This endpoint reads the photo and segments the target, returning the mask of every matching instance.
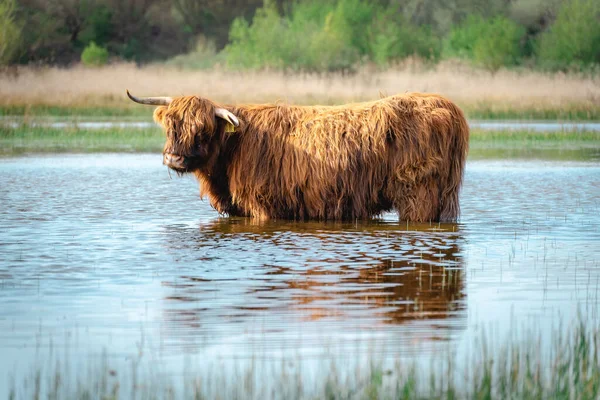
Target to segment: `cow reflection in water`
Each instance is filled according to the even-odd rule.
[[[279,222],[256,223],[243,219],[223,219],[196,229],[167,226],[170,251],[176,261],[185,266],[185,273],[176,281],[162,281],[169,288],[166,307],[167,318],[172,322],[198,328],[218,322],[248,322],[259,318],[267,324],[279,315],[282,319],[273,323],[280,326],[285,321],[317,321],[323,319],[361,321],[368,325],[399,324],[409,320],[454,318],[458,322],[466,318],[464,284],[461,246],[462,238],[456,224],[405,226],[375,222],[367,225]]]

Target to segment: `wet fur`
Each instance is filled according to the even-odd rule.
[[[367,219],[389,210],[396,209],[401,220],[420,221],[455,221],[459,214],[459,194],[468,147],[469,128],[462,112],[453,102],[437,95],[413,93],[388,97],[376,101],[342,106],[294,106],[279,104],[224,106],[195,96],[177,97],[169,106],[157,107],[154,119],[164,126],[168,136],[165,151],[188,156],[195,161],[191,169],[200,181],[202,195],[206,195],[215,209],[220,213],[261,218],[340,220]],[[215,117],[215,107],[225,107],[239,117],[240,125],[233,133],[225,133],[226,122]]]

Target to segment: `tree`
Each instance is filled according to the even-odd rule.
[[[242,17],[248,20],[253,16],[256,9],[262,5],[263,0],[251,0],[247,1],[235,0],[174,0],[173,5],[184,25],[183,29],[194,36],[201,35],[206,37],[214,41],[219,49],[224,47],[227,44],[230,25],[235,18]]]
[[[538,55],[541,63],[551,69],[565,69],[573,65],[587,65],[600,62],[600,2],[596,0],[569,0],[564,3],[559,10],[556,20],[547,31],[542,34],[539,44]]]
[[[5,65],[10,63],[16,56],[19,48],[21,37],[21,29],[16,21],[15,12],[15,0],[0,0],[0,65]]]
[[[490,17],[500,14],[504,14],[507,10],[511,2],[510,0],[405,0],[390,0],[390,6],[398,9],[410,23],[419,26],[430,26],[435,32],[445,34],[455,25],[462,22],[470,15],[479,15],[485,17]]]
[[[81,52],[92,41],[105,48],[112,54],[130,60],[142,61],[155,58],[172,56],[185,50],[190,36],[184,32],[172,17],[172,2],[168,0],[19,0],[18,7],[19,18],[28,26],[36,27],[23,31],[24,62],[31,61],[58,63],[67,63],[79,60]]]
[[[492,71],[496,71],[502,66],[508,66],[516,64],[521,55],[521,43],[525,32],[523,27],[503,16],[487,19],[480,16],[471,15],[461,24],[452,29],[446,40],[445,47],[445,52],[447,56],[467,59]]]

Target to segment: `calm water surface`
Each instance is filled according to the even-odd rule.
[[[194,360],[192,370],[205,368],[213,361],[275,360],[289,353],[314,363],[324,356],[343,359],[350,353],[413,358],[445,348],[460,354],[467,351],[477,331],[490,328],[500,338],[518,326],[535,326],[548,333],[560,321],[572,321],[579,312],[584,319],[598,321],[600,278],[600,162],[469,161],[462,194],[462,217],[458,224],[413,225],[399,224],[391,213],[376,222],[351,224],[278,222],[256,223],[246,219],[221,218],[199,196],[195,180],[169,176],[158,155],[61,155],[0,159],[0,392],[58,354],[81,363],[106,351],[117,366],[137,357],[158,362],[166,373],[178,374],[182,365]]]

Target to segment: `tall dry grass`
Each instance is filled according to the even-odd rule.
[[[579,75],[559,73],[552,74],[530,71],[502,70],[494,74],[459,64],[446,62],[432,68],[426,68],[416,63],[409,63],[381,72],[366,68],[353,75],[331,74],[327,75],[305,74],[290,74],[279,72],[228,72],[220,70],[189,71],[160,66],[137,67],[130,64],[121,64],[91,69],[78,66],[70,68],[42,68],[24,67],[10,73],[0,73],[0,106],[19,105],[88,106],[113,106],[130,105],[125,96],[126,87],[138,95],[179,95],[196,94],[226,103],[279,101],[303,104],[327,104],[369,100],[377,98],[382,94],[392,94],[414,91],[440,93],[467,107],[481,103],[494,104],[500,107],[557,108],[578,105],[585,107],[597,107],[600,103],[600,77],[586,77]]]

